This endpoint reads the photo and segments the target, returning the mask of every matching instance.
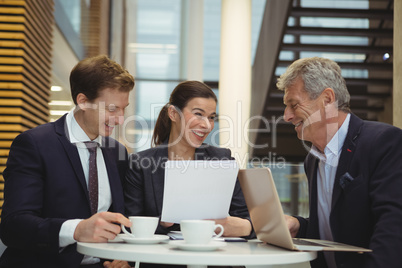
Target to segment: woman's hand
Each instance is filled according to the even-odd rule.
[[[251,234],[252,228],[251,224],[249,220],[237,217],[236,217],[229,216],[224,219],[222,219],[214,220],[216,224],[220,224],[224,227],[224,231],[223,236],[230,237],[236,237],[247,236]],[[221,230],[217,229],[218,233]]]
[[[115,260],[111,262],[109,261],[105,261],[103,265],[106,268],[131,268],[131,267],[128,263],[127,261]]]
[[[161,221],[160,224],[162,227],[167,228],[168,228],[174,225],[174,223],[164,222]]]

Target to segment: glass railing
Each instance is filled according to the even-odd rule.
[[[261,168],[266,167],[270,168],[272,173],[281,203],[285,214],[292,215],[297,215],[305,217],[308,217],[309,213],[309,201],[308,184],[306,176],[304,172],[304,168],[302,163],[296,164],[291,163],[271,164],[264,164],[256,165],[250,163],[247,168]]]

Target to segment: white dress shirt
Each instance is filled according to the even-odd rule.
[[[71,143],[76,145],[77,147],[83,171],[87,185],[88,185],[89,171],[89,152],[84,142],[91,140],[77,122],[74,116],[74,108],[67,114],[66,121],[66,127],[68,131],[68,137]],[[99,144],[97,148],[97,159],[96,157],[98,173],[98,212],[106,211],[110,208],[112,201],[111,193],[107,171],[101,148],[102,144],[102,137],[100,136],[93,140]],[[74,233],[78,223],[83,219],[72,219],[64,222],[61,227],[59,234],[59,244],[60,248],[66,247],[66,246],[77,242],[74,238]],[[99,259],[87,256],[85,256],[81,264],[90,264],[99,262]]]
[[[317,206],[317,210],[319,222],[319,229],[320,239],[333,241],[333,238],[330,225],[330,217],[332,202],[333,188],[339,159],[346,136],[348,131],[350,119],[350,114],[348,114],[342,125],[325,148],[323,155],[314,145],[311,151],[311,153],[319,159],[317,174],[317,195],[318,199]],[[336,267],[335,261],[333,253],[324,252],[329,268]]]

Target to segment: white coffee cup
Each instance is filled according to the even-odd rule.
[[[208,244],[215,233],[216,228],[220,228],[222,230],[214,237],[219,237],[223,235],[224,230],[223,226],[219,224],[215,224],[215,222],[210,220],[181,220],[180,225],[181,230],[184,239],[187,244]]]
[[[122,229],[125,234],[132,236],[136,238],[151,238],[153,237],[157,227],[159,221],[158,217],[136,216],[130,216],[129,219],[131,222],[131,233],[127,231],[124,225],[122,225]]]

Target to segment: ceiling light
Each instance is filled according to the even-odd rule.
[[[51,89],[51,91],[62,91],[63,88],[60,86],[52,86]]]
[[[50,110],[50,115],[60,116],[65,114],[69,112],[70,111],[56,110]]]
[[[49,105],[58,106],[71,106],[73,104],[72,101],[62,101],[52,100],[49,104]]]

